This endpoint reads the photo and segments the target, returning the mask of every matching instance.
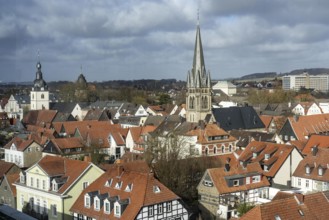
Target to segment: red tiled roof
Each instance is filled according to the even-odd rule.
[[[15,137],[3,147],[6,149],[11,149],[9,148],[13,145],[11,144],[15,144],[16,147],[18,151],[25,151],[25,149],[27,149],[33,142],[37,143],[33,140],[25,140],[18,137]]]
[[[311,151],[312,147],[316,146],[320,148],[329,148],[329,136],[323,135],[312,135],[308,140],[302,152],[305,155],[311,153]]]
[[[246,169],[239,165],[237,166],[231,166],[230,170],[229,171],[225,171],[223,167],[219,168],[215,168],[209,169],[207,171],[213,182],[219,194],[224,194],[255,189],[268,186],[270,185],[269,181],[268,181],[266,176],[263,176],[262,175],[262,170],[259,164],[260,163],[250,163],[252,164],[247,164]],[[253,183],[236,186],[228,186],[227,182],[225,178],[226,177],[237,175],[245,175],[250,174],[252,173],[261,175],[262,177],[260,182]]]
[[[283,144],[279,144],[267,142],[252,141],[248,145],[245,150],[241,153],[239,157],[239,161],[253,162],[257,162],[270,165],[271,164],[269,171],[264,172],[264,175],[272,177],[274,177],[282,165],[293,150],[295,146]],[[270,156],[269,161],[265,161],[265,154],[270,154]],[[253,153],[257,153],[257,157],[253,158]]]
[[[7,162],[3,160],[0,160],[0,178],[2,177],[9,172],[12,167],[16,165],[13,163]]]
[[[283,220],[299,220],[297,219],[306,220],[312,220],[316,219],[320,220],[324,220],[328,219],[329,213],[329,193],[328,191],[322,192],[304,195],[305,196],[296,194],[287,198],[275,200],[271,202],[262,204],[255,207],[248,212],[239,219],[241,220],[273,220],[277,217]]]
[[[318,115],[299,116],[297,120],[293,117],[288,118],[288,119],[295,134],[298,140],[302,140],[306,141],[307,139],[306,137],[310,136],[314,134],[317,134],[329,132],[329,114],[316,114]]]
[[[329,165],[329,159],[328,161],[329,155],[329,149],[325,148],[317,148],[317,151],[314,157],[313,153],[309,153],[298,165],[295,171],[294,170],[293,176],[316,180],[321,181],[329,182],[329,169],[328,171]],[[323,170],[323,176],[319,175],[318,170],[321,167]],[[308,175],[306,172],[306,168],[307,164],[310,168],[310,172]]]
[[[91,165],[91,163],[78,160],[74,160],[66,158],[46,155],[48,156],[43,157],[37,164],[37,165],[41,168],[50,176],[60,176],[68,179],[67,180],[67,181],[59,188],[58,193],[62,193],[71,186],[76,179]]]
[[[14,181],[15,183],[16,181],[19,177],[19,173],[14,173],[6,175],[7,180],[9,185],[10,185],[11,190],[14,196],[16,196],[16,186],[13,185]]]
[[[135,170],[138,167],[135,162],[128,166],[126,162],[123,164],[115,164],[110,169],[91,184],[82,192],[70,210],[72,212],[79,213],[97,219],[115,219],[113,210],[110,214],[105,214],[102,207],[100,211],[94,210],[93,206],[87,209],[84,205],[84,195],[89,192],[98,191],[99,194],[103,194],[108,193],[108,197],[119,196],[120,201],[121,200],[129,199],[129,203],[120,218],[123,219],[135,219],[138,213],[143,206],[179,199],[180,198],[153,177],[153,174],[146,172],[139,172]],[[159,193],[154,193],[153,186],[157,186],[161,189]],[[123,182],[120,189],[114,188],[118,182]],[[132,188],[131,192],[125,190],[128,184],[131,184]],[[105,186],[105,183],[112,178],[112,184],[109,186]]]
[[[259,116],[265,126],[266,129],[268,129],[272,120],[273,120],[273,116],[263,115],[261,115]]]

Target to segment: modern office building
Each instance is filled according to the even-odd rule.
[[[282,86],[283,90],[300,90],[301,88],[319,90],[317,91],[328,92],[329,90],[329,74],[315,75],[310,75],[306,72],[302,73],[304,74],[297,75],[293,75],[283,76],[282,79]]]

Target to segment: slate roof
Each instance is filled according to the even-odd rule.
[[[112,100],[110,101],[97,101],[93,103],[92,102],[89,106],[89,108],[108,109],[119,109],[120,107],[123,103],[124,102]]]
[[[89,109],[83,120],[85,121],[90,120],[105,121],[109,121],[110,119],[108,115],[108,114],[107,110],[101,109]]]
[[[117,200],[120,202],[129,201],[120,218],[123,219],[135,219],[142,207],[150,205],[175,200],[180,198],[176,195],[156,179],[154,177],[152,173],[139,170],[140,164],[145,162],[136,161],[129,163],[123,163],[115,164],[110,168],[105,173],[92,183],[83,191],[75,202],[70,210],[72,212],[79,213],[97,219],[116,219],[112,210],[110,214],[104,213],[104,209],[102,206],[99,211],[94,210],[93,206],[87,209],[84,205],[84,194],[91,192],[95,192],[99,195],[108,194],[107,198],[112,198]],[[156,185],[161,190],[158,193],[154,192],[154,188]],[[117,183],[121,183],[121,188],[115,188]],[[126,189],[128,185],[132,186],[131,191],[127,190]],[[111,182],[112,185],[106,186],[106,182]]]
[[[252,164],[247,164],[245,168],[244,168],[240,165],[234,166],[230,166],[230,170],[229,171],[225,171],[224,167],[219,168],[215,168],[209,169],[206,171],[209,175],[211,179],[219,194],[220,195],[225,194],[259,188],[269,186],[270,184],[266,176],[262,176],[262,170],[259,164],[260,163],[250,163]],[[240,185],[238,186],[229,186],[226,179],[227,177],[236,176],[242,176],[246,177],[252,175],[261,175],[262,177],[260,182],[253,183]]]
[[[242,107],[232,106],[234,107],[224,108],[214,108],[212,109],[216,122],[219,123],[220,127],[227,131],[235,129],[263,129],[266,127],[265,126],[257,114],[255,110],[250,106],[246,106]]]
[[[329,191],[310,194],[304,195],[299,194],[295,194],[291,197],[280,199],[275,200],[268,203],[264,203],[255,207],[241,217],[240,220],[273,220],[277,219],[288,220],[299,220],[297,219],[306,220],[324,220],[328,219],[329,213]]]
[[[164,121],[166,117],[165,116],[155,115],[154,116],[150,115],[151,116],[148,116],[144,123],[145,127],[147,125],[151,125],[158,126]]]
[[[21,94],[18,95],[18,94],[14,95],[13,95],[15,100],[17,101],[19,105],[26,105],[30,104],[30,97],[29,95]]]
[[[269,142],[274,141],[275,135],[275,134],[268,133],[262,132],[253,131],[237,130],[234,129],[229,132],[231,136],[235,137],[237,140],[236,146],[244,148],[252,141],[256,140],[257,141],[267,141]]]
[[[271,177],[274,177],[279,170],[283,164],[295,147],[291,145],[271,143],[270,142],[266,142],[252,141],[240,155],[238,159],[240,161],[250,163],[258,162],[262,165],[266,165],[270,166],[268,171],[264,171],[264,175]],[[269,154],[270,158],[266,160],[265,158],[265,154]],[[257,155],[254,159],[253,157],[253,153],[256,153]]]
[[[51,103],[50,105],[50,109],[53,110],[57,110],[58,112],[67,113],[72,113],[72,112],[77,104],[79,104],[82,109],[81,105],[85,106],[89,105],[87,103],[84,105],[83,103],[67,102],[54,102],[56,103]]]

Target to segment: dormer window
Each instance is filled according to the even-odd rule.
[[[160,193],[161,191],[159,187],[160,186],[153,186],[153,192],[156,193]]]
[[[120,204],[116,202],[114,206],[114,216],[119,217],[121,216],[121,208]]]
[[[110,187],[112,183],[113,179],[110,179],[106,181],[105,185],[106,187]]]
[[[256,158],[257,157],[257,153],[255,152],[253,152],[253,158]]]
[[[203,183],[204,185],[208,187],[212,187],[213,185],[213,183],[212,182],[208,180],[204,180]]]
[[[20,173],[20,183],[25,183],[25,175],[22,173]]]
[[[270,158],[270,154],[265,154],[265,158],[263,159],[268,160]]]
[[[90,196],[87,194],[85,194],[84,199],[84,205],[86,208],[90,208]]]
[[[131,192],[132,190],[133,184],[128,184],[126,187],[125,191],[127,192]]]
[[[100,209],[100,201],[98,197],[96,197],[98,196],[94,197],[94,209],[97,211],[101,210]]]
[[[323,169],[320,165],[318,168],[318,174],[319,176],[323,176]]]
[[[239,186],[239,180],[233,180],[233,185],[235,186]]]
[[[310,167],[311,166],[307,165],[306,164],[305,169],[306,174],[310,174]]]
[[[53,186],[52,189],[54,191],[58,191],[58,185],[55,181],[52,186]]]
[[[115,187],[116,189],[120,189],[122,185],[122,181],[121,181],[117,183],[116,183]]]
[[[104,212],[107,214],[109,214],[111,210],[110,207],[110,202],[106,199],[105,198],[104,205]]]

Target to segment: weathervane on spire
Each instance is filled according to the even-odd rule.
[[[37,57],[39,63],[40,61],[40,52],[38,48],[37,53]]]

